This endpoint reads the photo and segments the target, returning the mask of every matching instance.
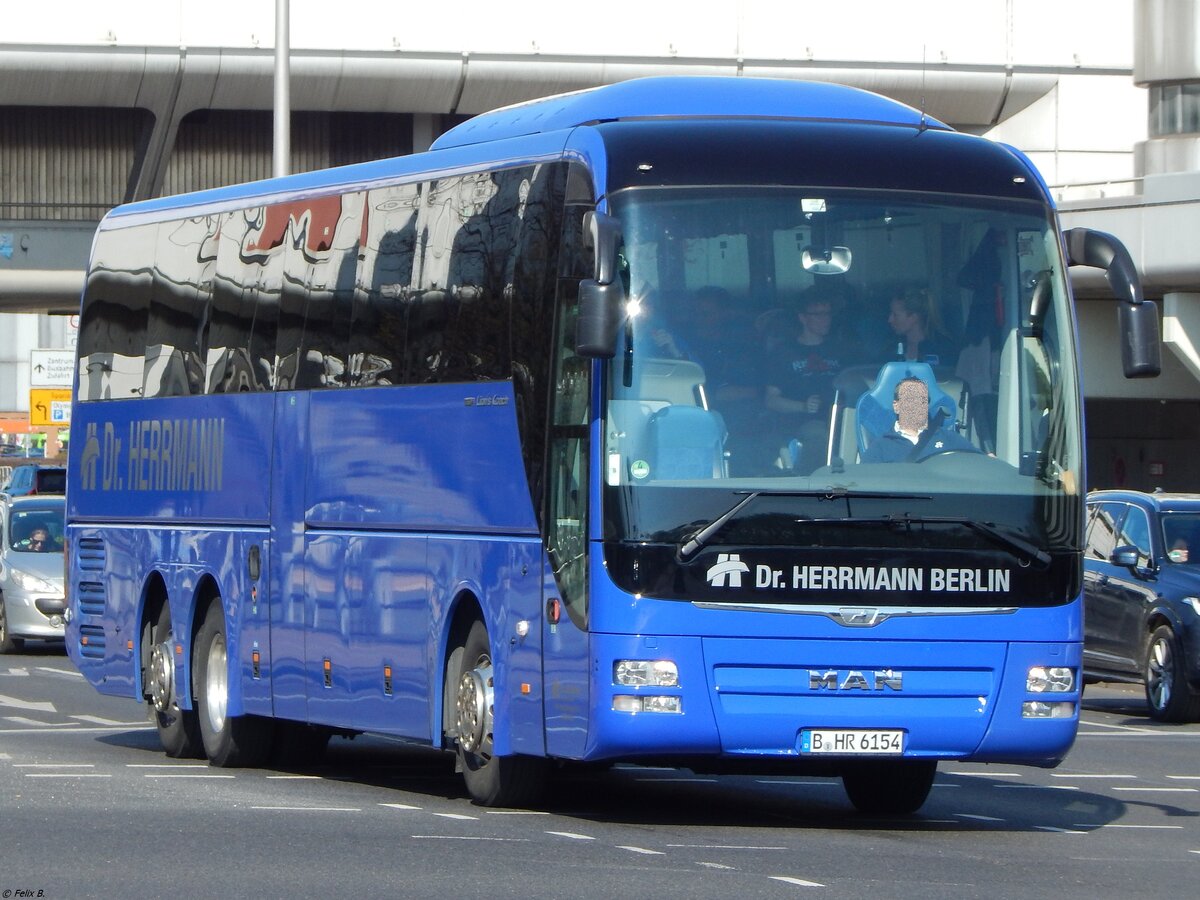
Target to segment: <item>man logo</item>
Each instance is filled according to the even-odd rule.
[[[708,569],[706,576],[711,586],[716,587],[723,587],[740,588],[742,584],[742,573],[749,573],[749,568],[746,564],[741,562],[739,554],[718,554],[717,563]]]

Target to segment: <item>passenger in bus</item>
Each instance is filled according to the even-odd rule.
[[[949,346],[948,341],[939,324],[940,319],[931,293],[924,290],[910,289],[894,297],[890,302],[888,323],[897,338],[894,359],[924,362],[936,367],[957,364],[957,353]]]
[[[811,472],[822,462],[829,434],[829,414],[835,392],[835,379],[846,363],[847,350],[834,339],[834,304],[829,295],[816,288],[810,288],[802,298],[798,314],[799,329],[794,339],[779,346],[768,358],[764,402],[767,409],[778,414],[780,446],[794,447],[781,460],[781,468],[797,468],[804,472]]]
[[[979,452],[971,442],[955,431],[939,418],[931,423],[929,416],[929,388],[921,378],[910,377],[902,380],[897,384],[894,394],[893,409],[897,417],[892,432],[878,435],[863,453],[860,461],[864,463],[891,462],[917,462],[934,455],[954,451]]]

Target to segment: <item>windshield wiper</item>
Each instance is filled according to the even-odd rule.
[[[716,533],[727,523],[739,514],[741,510],[760,497],[804,497],[822,500],[881,499],[926,500],[932,499],[931,495],[912,494],[892,492],[859,491],[839,486],[832,486],[822,489],[790,490],[763,490],[746,492],[746,496],[723,514],[686,538],[677,549],[677,558],[684,563],[706,546]]]
[[[1037,562],[1043,567],[1050,566],[1051,555],[1022,538],[1004,533],[991,524],[966,517],[944,516],[914,516],[903,514],[884,517],[883,521],[894,524],[955,524],[963,526],[990,539],[995,543]]]

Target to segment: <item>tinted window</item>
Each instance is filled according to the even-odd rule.
[[[1087,540],[1086,554],[1088,558],[1106,560],[1110,559],[1112,551],[1118,544],[1118,526],[1126,508],[1124,504],[1105,502],[1091,505],[1093,510]]]
[[[1145,511],[1138,507],[1130,506],[1121,527],[1120,545],[1135,546],[1138,551],[1138,565],[1147,565],[1152,556],[1149,519]]]
[[[253,282],[247,282],[250,273],[241,258],[241,246],[248,230],[246,216],[240,211],[222,215],[217,240],[216,274],[213,281],[206,372],[208,393],[242,392],[255,389],[256,380],[249,354],[250,338],[253,322]]]
[[[159,225],[147,331],[143,397],[174,396],[204,393],[204,364],[201,348],[207,328],[212,269],[216,255],[216,232],[219,221],[215,216],[165,223]]]
[[[149,262],[154,256],[158,225],[146,225],[131,229],[102,231],[97,238],[82,305],[78,346],[80,371],[78,394],[80,400],[131,398],[141,395],[145,354],[147,317],[152,295],[153,275]]]
[[[360,230],[363,236],[359,254],[358,289],[354,291],[347,382],[350,386],[405,383],[407,377],[409,320],[415,301],[411,286],[417,249],[417,218],[421,197],[421,185],[409,184],[376,189],[368,192]]]

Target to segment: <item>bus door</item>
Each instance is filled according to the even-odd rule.
[[[574,315],[567,315],[560,322],[551,404],[545,530],[550,569],[545,586],[546,607],[543,627],[546,740],[546,752],[552,756],[581,758],[586,745],[589,703],[588,579],[589,569],[587,533],[591,476],[589,426],[592,363],[573,352]]]

